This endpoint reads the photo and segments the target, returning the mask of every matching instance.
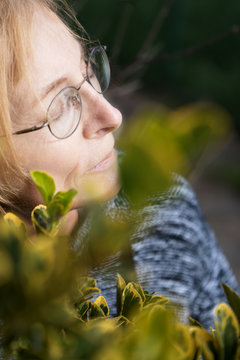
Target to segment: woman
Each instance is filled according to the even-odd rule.
[[[29,171],[35,169],[46,171],[54,178],[57,190],[66,190],[72,187],[77,188],[78,192],[67,218],[65,231],[70,232],[77,220],[80,208],[93,199],[104,201],[113,197],[119,190],[117,161],[113,133],[121,124],[122,118],[120,112],[109,104],[102,94],[108,87],[110,74],[106,53],[101,46],[88,46],[87,40],[77,38],[59,18],[54,0],[1,0],[0,6],[1,56],[0,78],[1,92],[0,102],[1,146],[1,212],[12,210],[30,224],[30,213],[34,206],[41,202],[41,197],[29,177]],[[207,326],[211,323],[211,312],[215,304],[224,299],[219,283],[226,282],[236,289],[236,282],[223,255],[218,248],[213,235],[204,221],[193,193],[185,181],[177,177],[171,193],[177,192],[181,196],[161,202],[157,196],[142,211],[144,219],[132,236],[132,264],[137,274],[138,281],[150,291],[157,291],[183,303],[183,316],[192,315]],[[115,277],[121,262],[121,255],[116,254],[94,269],[92,273],[99,281],[99,285],[111,306],[115,307],[114,300]],[[107,210],[113,214],[121,207],[127,210],[126,214],[132,214],[126,201],[118,197],[106,204]],[[81,238],[87,240],[88,227],[81,226]]]
[[[29,170],[34,169],[44,170],[52,175],[56,183],[57,190],[64,190],[74,187],[80,190],[73,203],[73,209],[77,209],[88,201],[91,196],[101,199],[106,199],[115,195],[118,190],[117,167],[117,159],[112,132],[120,126],[122,120],[120,112],[109,104],[102,95],[109,83],[109,66],[104,49],[98,45],[88,52],[78,40],[49,7],[56,8],[53,1],[4,1],[0,5],[2,28],[1,38],[6,42],[1,47],[1,85],[5,92],[1,98],[1,131],[2,169],[4,169],[1,180],[1,197],[2,209],[16,208],[21,217],[29,221],[31,209],[42,200],[34,185],[29,180]],[[72,210],[68,220],[69,227],[73,224],[77,216],[77,210]],[[87,190],[97,182],[98,193],[93,195]],[[95,75],[102,77],[99,84]]]

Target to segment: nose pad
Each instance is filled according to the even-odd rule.
[[[85,113],[83,124],[83,136],[88,139],[100,137],[104,136],[109,133],[114,131],[121,125],[122,121],[122,115],[120,111],[114,107],[105,99],[103,95],[94,92],[94,94],[91,94],[91,100],[88,94],[87,104],[85,99],[84,104],[87,105],[85,110],[83,108],[83,112]]]

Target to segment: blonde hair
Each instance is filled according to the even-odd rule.
[[[19,199],[20,191],[29,179],[29,174],[18,164],[16,155],[14,151],[12,129],[11,113],[13,105],[13,91],[16,85],[23,76],[27,74],[27,61],[30,50],[31,21],[34,9],[36,5],[47,8],[56,14],[68,27],[74,36],[80,37],[83,41],[88,38],[84,30],[78,22],[73,12],[68,5],[65,0],[0,0],[0,87],[1,91],[0,102],[0,196],[0,213],[4,213],[6,210],[19,211],[23,205]]]

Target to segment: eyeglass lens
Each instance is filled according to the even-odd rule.
[[[79,91],[73,87],[67,87],[60,91],[52,101],[48,109],[48,125],[51,132],[54,136],[61,139],[69,137],[76,129],[79,123],[81,115],[82,107]],[[110,80],[110,68],[107,55],[102,47],[98,46],[93,49],[90,54],[87,67],[87,73],[88,79],[87,79],[92,86],[98,93],[102,93],[107,90]]]
[[[110,68],[108,58],[106,54],[106,53],[102,47],[95,47],[90,54],[89,59],[87,72],[88,78],[89,81],[95,90],[99,93],[104,93],[107,89],[109,85],[110,77]]]

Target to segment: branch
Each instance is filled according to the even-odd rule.
[[[122,15],[120,20],[120,24],[118,27],[118,29],[114,43],[113,49],[112,52],[112,57],[110,58],[114,59],[117,58],[118,55],[120,51],[121,44],[122,42],[126,31],[130,16],[133,10],[133,8],[130,4],[126,4]]]
[[[133,73],[135,73],[140,70],[144,64],[151,62],[151,61],[159,50],[155,47],[152,46],[152,45],[167,16],[168,15],[174,1],[175,0],[166,0],[164,5],[160,10],[156,17],[152,27],[149,32],[149,34],[146,39],[141,49],[135,59],[134,62],[129,65],[122,71],[121,75],[123,79],[127,77]]]
[[[239,28],[237,25],[233,25],[231,28],[216,37],[206,41],[200,44],[180,51],[173,53],[166,53],[156,58],[149,61],[145,61],[145,64],[154,63],[158,63],[167,61],[172,60],[176,60],[183,57],[190,56],[206,48],[212,47],[214,45],[222,40],[223,40],[231,36],[235,35],[239,33]]]
[[[173,4],[174,0],[166,0],[165,4],[163,6],[160,10],[156,17],[155,22],[154,22],[152,27],[150,30],[149,34],[146,39],[139,54],[139,57],[141,57],[141,54],[147,53],[145,52],[148,51],[154,41],[164,22],[169,13],[170,10]]]

